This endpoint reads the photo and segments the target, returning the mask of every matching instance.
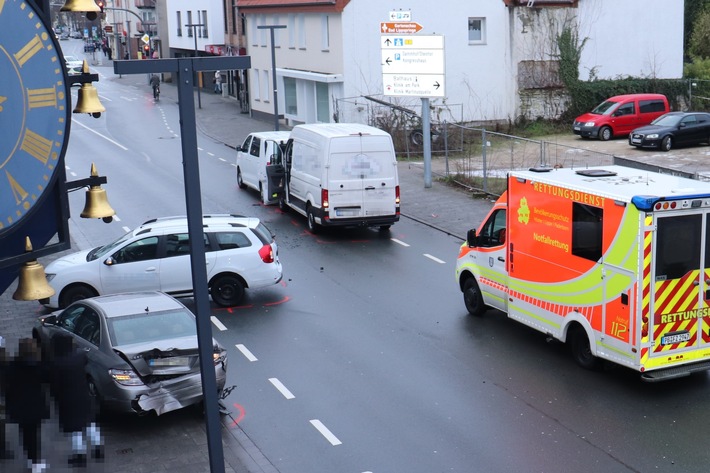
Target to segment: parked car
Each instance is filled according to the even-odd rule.
[[[577,117],[573,124],[573,133],[584,138],[597,138],[603,141],[607,141],[613,137],[626,136],[634,129],[648,124],[661,115],[670,111],[667,98],[660,94],[630,94],[610,97],[590,112]]]
[[[82,73],[83,61],[76,57],[71,55],[65,55],[64,58],[68,74],[72,75]]]
[[[258,191],[263,203],[268,204],[278,201],[278,195],[274,198],[267,174],[267,168],[282,162],[282,155],[290,134],[288,131],[252,132],[237,150],[237,185],[244,190],[248,187]]]
[[[672,147],[704,143],[710,144],[710,113],[698,112],[670,112],[656,119],[649,125],[633,130],[629,137],[629,145],[639,148],[653,148],[665,151],[669,151]]]
[[[160,290],[176,297],[192,296],[193,292],[190,257],[190,241],[186,217],[167,217],[149,220],[107,245],[61,257],[48,264],[45,270],[49,284],[54,288],[56,294],[39,302],[50,308],[63,308],[75,301],[94,296],[141,290]],[[243,299],[246,288],[258,288],[276,284],[282,279],[282,267],[278,257],[278,247],[271,232],[259,219],[233,215],[206,215],[203,219],[204,241],[209,292],[214,302],[225,307],[238,305]]]
[[[75,31],[71,33],[71,37],[75,39],[82,39],[84,36],[82,32],[78,31]]]
[[[64,310],[48,315],[40,316],[32,332],[45,353],[51,348],[52,337],[56,334],[69,334],[73,339],[76,346],[88,354],[86,370],[90,393],[102,406],[115,411],[145,414],[152,412],[158,415],[201,402],[203,398],[195,317],[189,309],[175,299],[161,292],[138,292],[96,297],[75,302]],[[218,391],[222,391],[226,382],[227,352],[214,338],[211,351],[213,359]]]

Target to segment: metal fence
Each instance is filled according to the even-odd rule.
[[[475,189],[479,189],[485,193],[499,194],[502,186],[493,184],[504,180],[509,170],[553,167],[580,168],[613,164],[614,159],[613,155],[575,147],[550,141],[531,139],[490,131],[484,128],[467,127],[452,123],[443,123],[438,130],[436,139],[432,138],[432,151],[436,145],[440,152],[438,156],[432,152],[432,171]],[[402,157],[405,153],[400,149],[397,153]]]

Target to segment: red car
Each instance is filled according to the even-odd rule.
[[[583,138],[596,138],[606,141],[614,137],[625,136],[635,129],[649,124],[658,117],[670,111],[667,98],[660,94],[631,94],[615,96],[607,99],[593,110],[576,118],[573,125],[573,133],[579,135]]]

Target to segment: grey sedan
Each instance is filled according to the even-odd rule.
[[[57,333],[69,333],[74,339],[75,345],[87,352],[89,361],[86,369],[91,394],[96,397],[101,405],[112,410],[142,414],[153,412],[158,415],[201,402],[203,398],[195,317],[188,308],[172,297],[160,292],[141,292],[101,296],[75,302],[62,311],[40,317],[32,333],[46,353],[50,346],[52,336]],[[225,387],[227,354],[225,349],[213,339],[212,354],[219,393]]]

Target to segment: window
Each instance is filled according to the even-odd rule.
[[[705,245],[701,245],[702,225],[702,215],[689,215],[685,216],[657,218],[657,230],[655,280],[679,279],[692,270],[697,270],[701,262],[700,255],[701,246],[707,246],[708,238]]]
[[[203,24],[202,29],[202,36],[203,38],[207,38],[209,37],[208,32],[208,27],[207,14],[206,10],[202,10],[202,19],[201,23]]]
[[[593,261],[598,261],[602,255],[602,251],[603,209],[575,202],[573,202],[572,215],[572,254]]]
[[[99,345],[100,335],[100,324],[98,316],[93,310],[86,308],[79,319],[75,328],[75,334],[79,337],[97,346]]]
[[[632,102],[621,105],[616,111],[615,111],[613,115],[616,116],[633,115],[635,112],[635,104]]]
[[[306,37],[305,18],[305,14],[298,14],[297,19],[298,27],[297,25],[298,33],[298,46],[301,50],[306,48]]]
[[[239,248],[243,248],[251,246],[251,242],[248,237],[244,234],[240,232],[221,232],[215,234],[218,244],[220,250],[225,250]]]
[[[166,237],[166,257],[170,257],[177,256],[186,255],[190,253],[190,249],[189,234],[171,234]]]
[[[260,95],[260,79],[259,81],[260,71],[257,69],[253,69],[252,72],[253,85],[252,90],[253,96],[255,101],[259,101],[261,100]]]
[[[157,252],[158,236],[152,236],[134,242],[129,244],[114,254],[115,263],[124,263],[137,262],[155,259],[157,256]]]
[[[187,23],[188,25],[192,25],[193,24],[192,17],[192,13],[191,11],[187,11]],[[193,27],[187,27],[188,29],[188,37],[193,37]]]
[[[202,32],[201,27],[196,27],[196,33],[198,38],[201,38],[202,36]],[[201,17],[201,11],[198,10],[197,13],[197,24],[202,24]]]
[[[469,44],[485,44],[486,40],[485,19],[486,18],[470,17],[468,19],[468,36]]]
[[[477,237],[477,245],[480,247],[490,247],[499,246],[505,243],[506,223],[506,211],[502,209],[496,211],[487,222],[483,226],[480,233]]]
[[[268,29],[264,28],[263,28],[259,30],[258,29],[259,33],[260,43],[259,41],[260,46],[264,47],[268,46],[267,35]],[[262,27],[266,25],[266,16],[264,15],[260,15],[259,18],[259,23]]]
[[[177,18],[177,35],[178,37],[182,37],[182,27],[181,12],[179,11],[176,12]]]
[[[325,123],[330,122],[329,103],[329,88],[327,83],[321,82],[315,82],[316,96],[316,107],[317,121]]]
[[[254,137],[252,140],[251,145],[249,150],[249,154],[258,158],[259,156],[261,144],[261,139],[258,137]]]
[[[248,135],[241,147],[241,150],[245,152],[249,150],[250,148],[250,144],[252,136],[253,135]]]
[[[326,51],[329,50],[329,15],[325,14],[321,16],[321,28],[322,46],[322,50]]]
[[[665,111],[665,106],[663,100],[641,100],[639,103],[640,114],[641,113],[662,112]]]
[[[289,44],[289,48],[294,49],[295,49],[295,30],[296,26],[295,21],[295,15],[293,14],[289,14],[288,17],[288,25]]]
[[[284,98],[286,113],[290,115],[298,115],[296,81],[294,78],[288,77],[283,77],[284,85]]]
[[[259,34],[260,30],[258,28],[257,17],[255,16],[250,16],[251,20],[250,22],[251,28],[251,32],[250,36],[253,40],[251,42],[252,46],[258,46],[258,42]]]
[[[270,85],[269,75],[270,71],[268,70],[262,70],[262,84],[261,84],[263,88],[262,93],[263,101],[265,102],[269,102],[270,95],[269,92],[269,83]]]

